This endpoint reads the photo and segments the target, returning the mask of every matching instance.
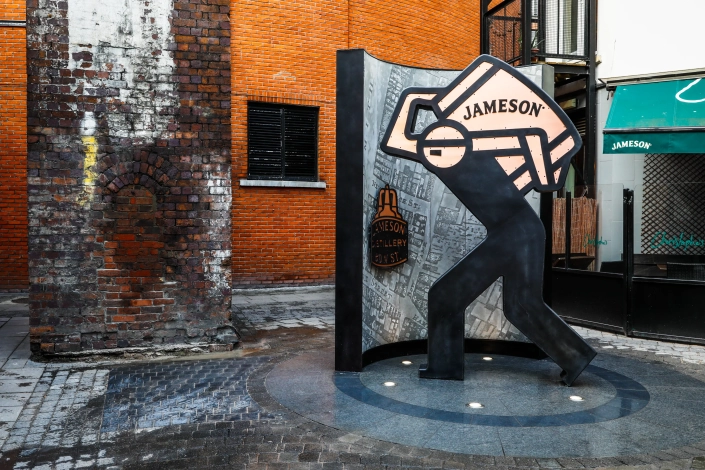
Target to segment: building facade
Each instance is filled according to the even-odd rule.
[[[346,175],[335,175],[335,147],[341,144],[335,141],[335,82],[336,50],[362,48],[379,59],[414,66],[445,69],[463,69],[479,54],[479,1],[369,1],[349,0],[344,2],[307,0],[292,2],[248,2],[236,1],[232,2],[233,130],[233,283],[235,287],[332,283],[335,275],[335,202],[336,178]],[[253,102],[318,108],[317,149],[317,171],[309,181],[288,180],[286,175],[263,179],[248,172],[248,104]]]
[[[234,0],[230,3],[232,40],[228,45],[232,70],[231,102],[220,105],[232,107],[232,195],[232,274],[235,287],[332,283],[334,279],[334,209],[335,187],[334,157],[335,147],[335,50],[350,48],[364,48],[380,59],[429,68],[462,69],[479,53],[479,0],[443,2],[371,2],[355,1],[247,2]],[[0,148],[4,171],[0,176],[2,213],[0,259],[4,268],[0,274],[0,290],[23,290],[29,287],[27,263],[26,148],[26,121],[25,2],[20,0],[0,5],[0,32],[9,51],[0,62],[0,85],[3,107],[0,117]],[[248,173],[248,103],[264,103],[317,109],[317,115],[314,181],[287,180],[285,175],[278,179],[261,179]],[[128,2],[129,6],[139,11],[139,2]]]
[[[1,130],[3,161],[18,171],[3,173],[3,192],[11,187],[15,198],[3,196],[3,230],[12,231],[2,248],[2,289],[29,289],[32,351],[53,354],[90,350],[198,343],[218,344],[227,350],[236,339],[230,319],[230,287],[332,283],[334,279],[335,156],[335,56],[338,49],[364,48],[381,59],[430,68],[462,69],[479,54],[479,7],[475,1],[439,2],[246,2],[173,0],[109,2],[33,0],[27,3],[27,29],[14,22],[5,34],[14,35],[18,58],[4,62],[15,69],[2,76],[2,90],[15,89],[14,100],[6,100]],[[25,6],[14,5],[22,22]]]
[[[603,83],[598,95],[598,115],[597,178],[606,191],[612,190],[621,194],[622,187],[634,191],[635,254],[665,254],[703,255],[705,251],[697,246],[671,250],[669,244],[660,244],[661,238],[656,233],[666,232],[668,240],[683,233],[698,239],[705,237],[705,223],[698,208],[705,202],[704,180],[702,175],[703,155],[698,153],[675,155],[680,152],[647,151],[644,146],[620,149],[618,153],[612,153],[611,145],[605,145],[605,131],[610,113],[620,114],[624,111],[615,102],[617,88],[649,83],[673,83],[679,80],[687,80],[680,88],[690,85],[700,77],[705,76],[705,52],[697,48],[690,48],[698,39],[697,18],[681,13],[702,11],[702,5],[694,0],[679,0],[667,11],[637,7],[644,2],[627,1],[619,2],[604,2],[600,5],[598,23],[600,34],[598,40],[598,53],[602,62],[597,66],[597,80]],[[671,109],[678,103],[689,107],[690,124],[696,126],[705,124],[705,116],[698,115],[697,102],[705,97],[705,84],[698,82],[677,100],[675,89],[668,98],[650,94],[648,98],[653,109],[661,111],[659,100],[666,99]],[[622,226],[621,207],[616,212],[606,208],[601,215],[600,224],[603,228],[603,238],[615,241],[610,251],[605,250],[605,261],[619,260],[621,256]],[[667,212],[682,220],[680,222],[672,217],[663,217]],[[662,187],[658,195],[651,190],[658,186]],[[631,17],[629,22],[619,21],[627,16]],[[658,241],[651,243],[655,235]],[[659,31],[655,35],[648,31]]]

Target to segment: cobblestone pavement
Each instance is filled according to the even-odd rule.
[[[233,316],[239,318],[241,328],[253,332],[259,330],[271,330],[279,328],[294,328],[307,326],[324,329],[334,327],[334,310],[335,306],[333,285],[323,287],[268,289],[251,289],[236,291],[233,300]],[[627,337],[577,326],[572,327],[584,338],[597,340],[599,349],[608,349],[642,351],[679,359],[684,363],[705,364],[705,346],[682,344]]]
[[[23,410],[39,381],[44,369],[42,365],[32,363],[29,359],[29,341],[28,332],[29,326],[28,307],[26,294],[0,294],[0,451],[10,435],[10,432]]]
[[[277,364],[302,353],[332,348],[333,292],[329,289],[247,293],[234,306],[236,320],[249,329],[239,350],[228,353],[94,365],[86,363],[43,364],[32,362],[19,324],[3,318],[26,319],[19,314],[0,318],[0,418],[0,468],[70,469],[75,468],[234,468],[252,470],[374,470],[406,468],[459,469],[492,468],[584,468],[705,469],[705,444],[650,454],[606,459],[540,459],[465,455],[388,443],[316,423],[285,408],[272,398],[265,385],[265,378]],[[639,360],[664,363],[705,382],[705,348],[631,339],[583,329],[579,330],[596,347]]]
[[[684,363],[699,364],[705,364],[705,347],[696,345],[692,345],[625,337],[620,335],[579,327],[573,327],[583,338],[595,339],[599,341],[599,348],[608,350],[611,349],[651,352],[659,356],[666,356],[678,359]]]
[[[258,420],[269,415],[261,413],[261,409],[247,394],[245,380],[253,370],[267,360],[263,357],[246,357],[235,361],[227,359],[147,364],[137,364],[116,369],[110,376],[105,401],[101,431],[105,433],[123,430],[159,428],[179,424],[240,421],[253,419]]]
[[[333,285],[322,287],[285,288],[273,289],[243,289],[234,291],[232,307],[233,311],[233,316],[238,324],[239,330],[245,334],[251,334],[255,331],[270,330],[281,328],[311,327],[321,329],[334,327],[334,310],[335,306]]]

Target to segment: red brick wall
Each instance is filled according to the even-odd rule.
[[[7,21],[25,21],[26,15],[26,0],[3,0],[0,4],[0,20]]]
[[[347,3],[335,0],[325,1],[298,0],[282,2],[276,0],[248,1],[234,0],[232,4],[233,125],[233,285],[329,281],[333,277],[335,199],[335,83],[336,51],[347,47],[348,41],[346,28],[348,15]],[[329,184],[327,189],[287,189],[240,187],[239,180],[247,177],[247,100],[319,106],[319,179]]]
[[[326,283],[334,281],[335,195],[335,84],[336,50],[350,48],[363,48],[380,59],[414,66],[462,69],[479,54],[479,0],[400,0],[388,1],[352,0],[345,2],[334,0],[303,0],[282,2],[274,0],[232,0],[233,132],[233,282],[235,286],[278,284],[305,284]],[[300,189],[241,187],[239,181],[247,177],[247,100],[320,106],[318,179],[328,184],[326,189]]]
[[[232,0],[233,134],[233,277],[234,285],[312,283],[331,282],[334,278],[335,134],[335,53],[338,49],[361,47],[381,59],[417,66],[441,68],[463,68],[479,53],[479,0],[373,1],[302,0],[282,2],[271,0]],[[0,37],[6,52],[0,55],[0,252],[0,289],[27,289],[26,149],[25,35],[23,28],[0,28]],[[240,187],[239,180],[247,175],[246,105],[248,100],[320,106],[319,179],[327,183],[327,189],[284,189]],[[4,0],[0,6],[0,20],[24,20],[24,0]]]
[[[378,0],[374,1],[358,0],[350,2],[350,48],[365,48],[367,52],[380,59],[416,67],[450,69],[463,69],[479,54],[480,28],[480,0],[406,0],[396,1]]]
[[[0,27],[0,43],[3,49],[0,59],[0,291],[28,289],[27,246],[26,137],[26,78],[25,29],[21,27]],[[0,5],[0,20],[9,21],[23,21],[25,17],[24,0],[4,0]]]

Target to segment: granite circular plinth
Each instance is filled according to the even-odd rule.
[[[622,374],[595,366],[589,366],[582,374],[579,382],[573,387],[561,386],[556,375],[556,367],[552,362],[507,356],[466,354],[466,381],[447,381],[422,379],[418,377],[418,364],[425,360],[425,355],[390,359],[372,364],[360,374],[336,374],[333,379],[338,390],[363,403],[400,414],[445,422],[500,427],[541,427],[596,423],[625,417],[642,409],[648,405],[650,397],[646,389],[636,381]]]
[[[361,373],[336,373],[333,369],[333,350],[324,350],[298,356],[278,364],[268,375],[265,383],[269,394],[286,407],[314,421],[361,435],[400,444],[469,454],[519,456],[542,458],[577,457],[611,457],[652,453],[691,445],[705,440],[705,383],[680,372],[665,364],[648,362],[617,355],[601,353],[571,388],[559,384],[560,369],[550,360],[536,360],[494,355],[492,361],[482,361],[482,355],[466,355],[466,378],[463,382],[418,379],[417,367],[425,358],[421,356],[391,359],[370,365]],[[625,384],[635,383],[644,390],[629,398]],[[466,405],[471,402],[483,403],[483,409],[469,409]],[[341,386],[341,381],[358,389],[355,393]],[[614,398],[623,398],[628,406],[617,405]],[[570,401],[571,394],[585,399],[579,402]],[[384,387],[386,381],[396,382],[394,387]],[[404,367],[401,360],[409,360],[414,364]],[[440,419],[446,416],[463,416],[462,421],[456,418]]]

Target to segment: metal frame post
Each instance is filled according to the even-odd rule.
[[[632,330],[631,321],[633,305],[633,282],[634,266],[633,262],[634,244],[634,208],[633,204],[634,198],[634,191],[626,188],[623,191],[623,251],[624,299],[624,322],[623,327],[625,336],[632,336]]]
[[[565,196],[565,265],[565,269],[570,269],[570,259],[572,248],[572,239],[571,235],[572,229],[572,196],[570,191],[566,191]]]
[[[481,22],[480,47],[481,53],[485,54],[489,54],[489,46],[487,22],[486,14],[487,14],[489,4],[491,0],[481,0],[481,16],[480,14]]]
[[[521,0],[522,6],[522,17],[521,15],[522,23],[522,65],[531,65],[531,0]]]
[[[546,0],[535,0],[539,2],[539,6],[538,10],[539,16],[538,30],[537,32],[538,36],[539,54],[542,52],[546,53],[546,25],[547,21],[546,8]]]
[[[586,185],[592,185],[596,184],[595,177],[596,173],[597,133],[597,100],[596,77],[596,67],[595,58],[597,46],[597,0],[588,0],[589,4],[588,11],[586,17],[588,34],[587,39],[588,73],[586,84],[586,140],[584,174],[584,180]]]
[[[552,273],[553,262],[552,255],[553,238],[552,236],[553,214],[553,198],[554,192],[540,194],[540,217],[542,221],[546,235],[544,266],[544,276],[543,293],[544,301],[548,306],[552,306],[552,282],[553,278]]]

